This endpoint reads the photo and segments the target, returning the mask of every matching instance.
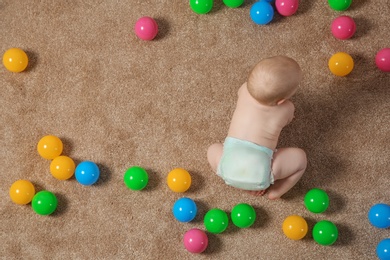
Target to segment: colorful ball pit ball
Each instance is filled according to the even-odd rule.
[[[170,189],[175,192],[181,193],[186,191],[190,188],[191,184],[191,176],[188,171],[185,170],[181,168],[176,168],[169,173],[167,177],[167,184]]]
[[[330,70],[334,75],[339,76],[346,76],[351,73],[354,67],[354,62],[352,57],[348,54],[344,52],[340,52],[336,53],[329,59],[328,66]]]
[[[127,170],[124,175],[124,182],[127,188],[131,189],[136,191],[144,189],[147,185],[149,180],[148,174],[144,168],[138,166],[134,166],[127,169]]]
[[[253,225],[255,221],[256,217],[256,213],[254,209],[251,205],[244,203],[240,203],[233,207],[231,214],[231,217],[233,224],[240,228],[247,228]]]
[[[32,207],[35,212],[40,215],[49,215],[53,213],[56,209],[58,204],[58,201],[56,197],[52,192],[46,191],[40,191],[33,197],[32,202]]]
[[[189,198],[184,197],[179,199],[174,203],[174,205],[172,211],[174,216],[178,221],[183,222],[189,222],[193,220],[196,216],[197,212],[197,208],[196,204],[193,200]]]
[[[209,210],[204,217],[204,223],[206,230],[210,232],[211,233],[218,234],[224,232],[228,226],[228,217],[227,213],[220,209],[216,208]]]
[[[41,157],[45,159],[51,160],[61,155],[61,154],[63,150],[63,144],[61,140],[56,136],[52,135],[48,135],[43,137],[39,140],[37,147],[37,150]]]
[[[354,34],[356,30],[356,25],[353,19],[349,16],[343,15],[345,16],[340,16],[334,19],[331,25],[331,31],[335,38],[339,39],[344,40],[351,38]]]
[[[100,174],[100,171],[98,167],[94,162],[88,161],[83,161],[76,167],[75,172],[75,176],[77,181],[81,184],[87,186],[94,185],[92,184],[96,183],[99,178]]]
[[[199,229],[195,228],[193,228],[186,232],[184,236],[183,241],[185,247],[189,252],[194,253],[201,253],[205,251],[208,245],[208,239],[207,234],[203,231]]]
[[[17,204],[22,205],[24,205],[30,203],[33,198],[35,194],[35,190],[34,186],[30,181],[26,180],[19,180],[14,182],[11,186],[9,190],[9,194],[12,201]]]
[[[55,158],[51,161],[50,167],[50,171],[53,176],[54,177],[59,180],[65,180],[69,179],[74,175],[75,169],[75,164],[74,162],[70,157],[66,156],[59,156]]]
[[[386,72],[390,72],[390,48],[384,48],[380,50],[376,55],[375,61],[377,66],[381,71]]]
[[[328,3],[330,7],[334,10],[339,11],[344,11],[348,9],[352,3],[352,0],[328,0]]]
[[[269,2],[265,1],[258,1],[260,2],[255,2],[252,6],[250,10],[250,16],[253,22],[259,25],[265,25],[271,22],[273,18],[274,14],[274,10],[272,6]]]
[[[321,213],[325,211],[328,208],[329,204],[329,196],[324,190],[316,188],[307,192],[304,198],[304,202],[305,206],[310,212],[315,213]]]
[[[297,9],[298,11],[299,1],[297,0],[276,0],[275,3],[276,10],[277,10],[280,15],[285,16],[290,16],[296,13]]]
[[[308,231],[308,225],[306,221],[303,217],[297,215],[293,215],[288,217],[284,220],[282,227],[282,229],[285,235],[290,239],[295,240],[299,240],[305,237]]]
[[[158,24],[153,18],[146,16],[138,19],[134,27],[135,33],[138,37],[139,38],[146,41],[149,41],[154,39],[158,33]]]
[[[213,6],[213,0],[191,0],[189,1],[191,9],[196,13],[199,14],[205,14],[210,12]]]
[[[244,0],[223,0],[223,3],[227,6],[231,8],[236,8],[241,6],[244,2]]]
[[[314,225],[312,232],[313,237],[316,242],[321,245],[328,246],[333,244],[337,241],[338,235],[338,229],[336,225],[332,222],[327,220],[322,220]]]
[[[384,239],[379,242],[377,246],[376,251],[377,255],[380,260],[390,260],[390,238],[386,239]]]
[[[380,204],[376,204],[370,208],[368,215],[369,222],[374,226],[378,228],[389,228],[390,226],[390,205],[385,204],[383,203],[378,203]]]
[[[28,57],[27,55],[22,49],[18,48],[11,48],[6,51],[3,55],[3,64],[7,70],[18,73],[23,71],[27,68],[28,62]]]

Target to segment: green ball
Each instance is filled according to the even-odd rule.
[[[36,193],[32,200],[32,207],[35,212],[40,215],[49,215],[53,213],[56,209],[58,204],[58,201],[56,197],[52,192],[46,191],[41,191],[37,193]]]
[[[211,11],[211,10],[213,6],[213,0],[190,0],[190,6],[193,11],[198,14],[205,14]]]
[[[349,8],[352,3],[352,0],[328,0],[328,2],[331,8],[337,11],[343,11]]]
[[[132,190],[141,190],[145,188],[148,183],[148,175],[146,171],[142,168],[138,166],[133,166],[126,171],[124,175],[124,182],[127,187]]]
[[[315,224],[313,228],[312,234],[314,239],[318,244],[326,246],[331,245],[335,243],[338,237],[338,230],[336,226],[333,222],[325,220],[324,220]]]
[[[206,229],[211,233],[217,234],[222,232],[225,231],[228,225],[228,218],[227,213],[220,209],[216,208],[209,210],[204,217],[204,224]]]
[[[240,203],[233,207],[231,214],[231,217],[233,224],[240,228],[247,228],[251,226],[255,221],[256,217],[256,213],[254,209],[251,205],[244,203]]]
[[[321,213],[323,212],[328,208],[329,204],[329,198],[326,192],[325,191],[321,189],[315,188],[316,189],[312,189],[308,192],[306,194],[304,198],[304,203],[306,207],[310,212],[315,213]]]
[[[236,8],[240,6],[244,3],[244,0],[223,0],[223,3],[227,6],[231,8]]]

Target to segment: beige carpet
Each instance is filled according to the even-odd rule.
[[[229,9],[218,0],[209,14],[199,15],[192,12],[187,1],[148,0],[118,1],[42,0],[26,1],[4,0],[0,2],[0,53],[16,46],[27,51],[30,61],[27,71],[17,74],[0,67],[0,160],[0,257],[4,259],[327,259],[376,259],[375,248],[379,241],[390,236],[389,230],[379,230],[369,224],[366,213],[373,204],[381,202],[390,204],[389,171],[390,74],[379,71],[375,65],[376,51],[389,46],[390,1],[355,0],[346,12],[337,12],[331,9],[325,0],[302,0],[295,16],[285,18],[276,14],[274,19],[268,26],[259,26],[250,21],[249,10],[254,1],[247,1],[239,9]],[[296,120],[282,132],[280,146],[296,146],[306,150],[309,162],[306,173],[298,185],[279,201],[271,201],[262,197],[254,197],[225,185],[211,170],[206,159],[208,145],[225,138],[231,115],[235,106],[237,90],[246,79],[250,69],[260,59],[278,54],[287,55],[297,60],[305,74],[300,90],[293,99],[296,107]],[[231,222],[226,232],[217,235],[209,234],[209,246],[203,254],[193,255],[185,250],[182,241],[183,234],[192,227],[204,229],[203,216],[211,208],[218,207],[229,213],[234,205],[242,201],[256,207],[257,219],[253,227],[239,230]],[[93,160],[101,168],[101,177],[97,184],[89,187],[80,185],[75,179],[60,181],[52,177],[49,171],[50,161],[41,158],[35,150],[40,137],[49,134],[58,135],[64,141],[64,153],[76,161]],[[59,206],[52,216],[41,216],[34,213],[30,205],[22,206],[12,203],[8,194],[9,186],[18,179],[27,179],[33,182],[37,190],[50,190],[58,196]],[[334,245],[326,247],[316,244],[310,232],[314,224],[321,219],[332,220],[339,228],[339,239]],[[302,215],[309,223],[309,233],[302,241],[292,241],[285,237],[281,229],[282,221],[291,214]],[[304,194],[314,186],[326,190],[330,197],[330,208],[324,213],[316,215],[306,210],[303,203]],[[199,211],[193,223],[179,223],[170,213],[174,202],[183,195],[196,200]],[[123,182],[124,171],[132,165],[139,165],[149,170],[150,182],[146,190],[137,192],[127,189]],[[342,14],[355,18],[358,30],[352,39],[345,41],[335,40],[330,31],[331,20]],[[192,175],[193,183],[189,191],[183,194],[174,193],[168,189],[165,179],[169,171],[177,167],[186,168]],[[348,52],[355,59],[355,68],[349,76],[343,78],[332,75],[327,67],[328,59],[338,51]],[[157,38],[150,42],[140,41],[133,32],[135,21],[145,14],[155,18],[160,28]]]

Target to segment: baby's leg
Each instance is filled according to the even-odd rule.
[[[298,148],[282,148],[275,152],[273,158],[272,169],[275,181],[273,185],[270,186],[268,193],[268,197],[271,199],[278,199],[295,185],[299,180],[303,174],[306,168],[307,164],[307,160],[306,155],[304,151]]]
[[[217,172],[217,168],[219,164],[220,160],[222,156],[223,150],[223,145],[220,143],[214,143],[216,144],[212,144],[208,149],[207,154],[208,161],[211,167],[216,174]]]

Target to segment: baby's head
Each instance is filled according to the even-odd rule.
[[[302,72],[300,67],[296,61],[286,56],[274,56],[260,61],[253,69],[248,77],[247,86],[249,93],[259,102],[266,105],[276,105],[291,97],[296,91],[299,84],[302,79]]]

